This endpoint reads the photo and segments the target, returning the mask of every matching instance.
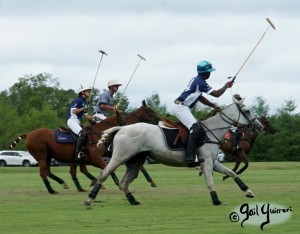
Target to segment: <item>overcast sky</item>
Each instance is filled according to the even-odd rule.
[[[49,73],[58,78],[62,88],[77,90],[80,85],[92,85],[101,56],[98,50],[104,50],[108,55],[103,58],[99,73],[95,84],[96,88],[102,90],[110,79],[117,79],[125,85],[119,91],[123,91],[139,61],[138,53],[147,59],[141,62],[125,93],[133,107],[140,106],[143,99],[150,96],[155,91],[160,95],[162,104],[170,105],[186,86],[189,80],[196,75],[196,65],[201,60],[209,60],[216,69],[207,82],[215,89],[219,89],[228,81],[227,77],[235,75],[268,26],[267,17],[276,25],[276,31],[270,28],[265,36],[238,76],[232,90],[228,90],[220,99],[207,96],[213,102],[226,105],[231,103],[231,94],[238,93],[246,97],[246,104],[252,105],[255,96],[262,96],[270,106],[271,114],[283,105],[285,100],[294,100],[300,113],[300,77],[300,0],[253,0],[249,1],[235,0],[213,0],[209,1],[193,0],[105,0],[25,0],[0,0],[0,91],[7,90],[22,77],[30,74]]]

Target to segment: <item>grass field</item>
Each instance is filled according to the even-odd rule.
[[[0,233],[64,233],[171,233],[203,233],[207,234],[214,233],[252,233],[256,232],[271,233],[299,233],[300,223],[300,162],[273,162],[271,163],[251,163],[249,168],[241,177],[255,194],[255,198],[246,198],[243,193],[231,179],[222,182],[222,175],[215,173],[214,179],[218,195],[220,200],[227,203],[227,205],[213,206],[203,177],[198,177],[198,170],[189,170],[185,168],[175,168],[154,164],[145,166],[159,187],[153,189],[141,174],[132,184],[130,188],[137,200],[141,202],[140,206],[130,206],[124,196],[113,183],[112,179],[107,180],[105,184],[107,189],[101,191],[90,209],[84,208],[83,201],[88,197],[88,192],[81,193],[77,192],[68,172],[69,168],[64,166],[52,168],[53,172],[64,179],[71,189],[65,190],[58,184],[50,179],[51,185],[61,194],[51,195],[47,193],[43,183],[39,176],[38,168],[7,167],[0,169]],[[264,226],[264,231],[260,230],[260,225],[244,223],[244,229],[239,223],[231,222],[229,216],[232,211],[245,203],[275,203],[287,208],[291,207],[291,217],[285,222],[278,224],[269,224]],[[90,191],[89,180],[79,173],[78,177],[83,187]],[[91,173],[97,176],[99,171],[93,167],[89,167]],[[115,172],[121,177],[124,167]],[[232,167],[232,163],[226,163],[227,167]]]

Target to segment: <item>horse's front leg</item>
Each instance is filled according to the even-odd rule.
[[[235,172],[236,172],[240,165],[241,161],[239,156],[237,153],[236,157],[237,156],[235,165],[233,169],[231,170]],[[223,176],[223,181],[227,179],[228,178],[230,177],[228,175],[224,175],[226,176]]]
[[[202,173],[205,179],[207,185],[210,192],[211,198],[214,206],[215,205],[219,205],[223,203],[218,199],[217,193],[216,193],[214,184],[212,176],[213,166],[213,164],[212,159],[208,158],[207,160],[207,157],[203,163],[201,163]]]
[[[150,183],[151,187],[157,187],[156,183],[155,183],[147,171],[144,167],[145,166],[141,165],[140,169],[147,181]]]
[[[243,172],[247,169],[249,165],[246,155],[245,151],[242,151],[241,154],[240,159],[244,164],[244,165],[240,170],[235,173],[240,174]]]
[[[213,169],[218,172],[221,173],[225,174],[234,179],[235,182],[237,183],[241,190],[245,192],[247,197],[253,198],[254,196],[254,194],[244,182],[238,177],[236,173],[223,165],[216,160],[215,160],[213,165]]]
[[[122,164],[122,162],[116,162],[113,160],[111,160],[109,164],[105,167],[103,171],[101,172],[99,177],[91,192],[89,193],[88,198],[85,202],[84,200],[84,207],[85,205],[88,209],[90,207],[93,201],[96,197],[99,192],[100,189],[103,182],[115,171],[118,166]]]

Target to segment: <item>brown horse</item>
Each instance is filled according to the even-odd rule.
[[[57,193],[51,186],[48,180],[48,176],[61,184],[67,189],[67,186],[65,182],[51,172],[50,165],[51,157],[59,161],[74,164],[76,164],[75,157],[75,144],[60,144],[55,141],[55,129],[40,128],[20,136],[8,147],[11,149],[22,139],[26,139],[25,146],[30,153],[38,162],[40,171],[40,175],[47,189],[50,194],[55,194]],[[94,125],[90,125],[85,127],[87,134],[87,141],[84,147],[84,151],[87,157],[85,162],[103,170],[107,165],[102,156],[105,154],[104,150],[96,147],[97,142],[101,136],[101,132],[113,126],[120,126],[140,122],[153,123],[157,124],[160,119],[158,115],[143,101],[143,105],[126,118],[126,123],[124,120],[118,113],[115,117],[110,117],[99,123]],[[111,176],[118,185],[118,180],[115,174]]]
[[[253,145],[259,133],[254,127],[250,126],[249,128],[241,129],[241,135],[239,141],[237,150],[236,150],[232,153],[232,142],[233,141],[224,139],[220,147],[221,150],[226,153],[233,154],[236,158],[236,162],[234,167],[232,170],[238,174],[240,174],[245,171],[248,167],[249,164],[246,155],[250,152]],[[269,122],[266,118],[265,116],[259,118],[258,119],[262,125],[263,125],[265,134],[273,134],[277,131],[276,130]],[[239,171],[238,169],[240,165],[243,161],[244,165]],[[223,179],[224,180],[228,178],[228,176],[224,176]]]

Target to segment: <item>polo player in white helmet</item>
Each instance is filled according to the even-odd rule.
[[[77,135],[78,135],[75,154],[76,154],[76,161],[85,157],[84,153],[82,151],[82,147],[85,141],[86,137],[86,133],[84,129],[80,126],[81,120],[84,116],[87,120],[92,120],[94,116],[92,116],[87,113],[88,109],[87,98],[89,98],[91,93],[91,88],[89,87],[83,87],[85,88],[80,88],[77,93],[78,97],[72,101],[71,106],[69,110],[67,124],[70,129]]]
[[[115,79],[108,81],[107,86],[109,88],[102,93],[101,93],[99,97],[96,105],[95,110],[94,116],[98,118],[99,119],[103,120],[107,118],[107,112],[110,111],[114,112],[118,111],[119,112],[123,112],[117,109],[120,107],[118,105],[114,106],[111,105],[111,102],[112,104],[114,94],[118,91],[119,87],[119,86],[123,85],[117,80],[113,80]]]

